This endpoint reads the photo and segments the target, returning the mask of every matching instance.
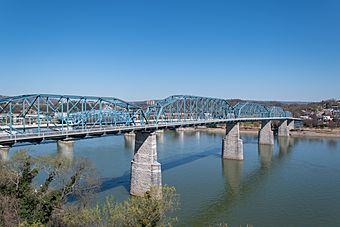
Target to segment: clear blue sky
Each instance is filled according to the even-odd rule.
[[[296,100],[311,101],[332,98],[340,98],[340,0],[260,0],[208,1],[164,0],[113,1],[31,0],[0,0],[0,95],[15,95],[29,93],[47,93],[110,96],[118,97],[127,100],[139,100],[165,97],[174,94],[189,94],[214,97],[268,100]]]

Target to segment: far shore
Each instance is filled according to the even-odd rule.
[[[294,129],[290,131],[290,135],[294,137],[323,137],[336,138],[340,138],[340,128],[333,128],[335,129],[325,128],[321,129],[317,128],[297,128],[299,129]],[[197,127],[199,128],[184,128],[179,130],[188,131],[200,131],[217,132],[224,133],[226,129],[221,127],[213,128]],[[258,134],[259,128],[251,127],[240,127],[240,133],[243,134]]]
[[[315,128],[298,128],[300,129],[295,129],[290,131],[291,136],[302,137],[327,137],[336,138],[340,138],[340,128],[336,128],[332,129],[328,128],[321,129]]]

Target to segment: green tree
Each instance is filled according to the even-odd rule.
[[[156,197],[152,191],[145,193],[144,197],[131,197],[127,200],[121,203],[117,203],[112,197],[107,198],[106,203],[93,207],[83,208],[71,207],[66,211],[63,217],[63,223],[70,226],[129,226],[133,227],[156,226],[169,226],[176,221],[176,218],[171,218],[167,215],[178,208],[179,198],[174,187],[167,186],[163,186],[162,191],[162,197]]]
[[[152,191],[145,193],[144,197],[131,197],[126,201],[119,203],[109,196],[105,203],[91,208],[89,201],[95,193],[99,183],[98,178],[94,175],[95,171],[87,161],[83,159],[70,160],[63,158],[46,156],[34,158],[30,156],[25,152],[17,152],[10,161],[0,161],[0,226],[163,226],[170,225],[177,218],[171,218],[167,215],[177,208],[179,199],[174,187],[163,186],[161,196],[153,196],[159,194]],[[77,196],[77,202],[72,204],[67,203],[68,196]],[[37,178],[42,179],[39,183]]]
[[[45,224],[53,222],[53,218],[56,219],[62,216],[67,197],[71,195],[78,196],[80,201],[92,192],[98,187],[98,183],[92,169],[86,160],[80,160],[70,161],[62,158],[54,157],[46,157],[32,158],[25,152],[17,152],[10,161],[6,162],[2,161],[0,167],[0,226],[15,226],[23,223],[28,224]],[[40,173],[45,179],[40,186],[36,186],[34,181]],[[11,216],[7,210],[11,210]]]

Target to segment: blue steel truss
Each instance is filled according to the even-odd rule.
[[[285,111],[284,109],[280,107],[273,106],[269,108],[269,117],[292,117],[292,115],[289,111]]]
[[[265,106],[257,103],[247,102],[239,102],[233,107],[234,113],[236,118],[254,118],[254,117],[258,118],[265,117],[269,117],[270,113],[269,109]]]
[[[29,135],[55,131],[66,132],[73,130],[83,131],[108,127],[137,126],[143,126],[147,124],[160,124],[174,122],[181,122],[200,121],[216,119],[255,118],[293,117],[291,113],[282,109],[281,107],[267,107],[258,103],[248,102],[240,102],[233,107],[224,99],[184,95],[174,95],[158,101],[154,104],[148,107],[145,112],[138,106],[116,98],[108,97],[81,96],[36,94],[19,96],[9,97],[0,99],[0,137],[7,136],[11,137],[17,134]]]
[[[155,104],[148,107],[145,114],[149,122],[150,123],[157,124],[163,122],[178,122],[199,120],[216,119],[224,119],[233,117],[233,113],[232,108],[226,100],[222,99],[204,97],[184,95],[174,95],[158,101]]]
[[[31,95],[26,95],[11,97],[0,99],[0,133],[9,135],[47,132],[52,130],[61,131],[73,130],[74,129],[87,130],[93,128],[101,128],[107,126],[122,126],[144,124],[146,120],[143,110],[140,107],[116,98],[106,97],[80,96],[61,95],[39,94],[33,94]]]

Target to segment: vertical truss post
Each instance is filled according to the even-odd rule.
[[[124,113],[125,117],[124,115],[125,121],[125,125],[129,125],[131,117],[129,113],[130,110],[128,105],[127,104],[127,109],[128,113]]]
[[[61,100],[61,118],[62,130],[62,134],[64,131],[64,107],[63,98],[61,98],[60,102]]]
[[[81,118],[82,130],[84,130],[84,120],[85,122],[84,115],[84,99],[82,99],[81,108],[81,116],[80,120]]]
[[[11,101],[9,105],[10,115],[10,137],[12,140],[12,122],[13,124],[12,119],[13,115],[12,110],[12,103]]]
[[[99,110],[100,114],[99,118],[100,124],[100,128],[102,128],[102,101],[100,98],[99,103]]]
[[[88,119],[87,106],[87,102],[86,104],[87,100],[88,99],[84,99],[84,108],[85,116],[84,123],[85,127],[86,127]]]
[[[191,121],[193,117],[192,108],[192,101],[189,97],[189,102],[190,116],[190,121]]]
[[[117,124],[117,104],[115,100],[114,102],[114,125],[116,128]]]
[[[179,101],[176,102],[177,112],[177,121],[180,121],[179,108]]]
[[[169,108],[170,108],[170,122],[174,121],[173,120],[173,105],[171,104]]]
[[[204,100],[202,97],[201,104],[201,120],[204,119]]]
[[[40,125],[40,94],[37,99],[37,110],[38,118],[37,116],[38,120],[38,132],[40,136],[40,130],[41,132]]]
[[[23,99],[22,111],[23,115],[22,113],[23,120],[22,124],[23,122],[23,132],[27,131],[26,130],[26,124],[25,126],[26,122],[26,114],[24,114],[25,112],[25,99]]]
[[[196,98],[195,101],[195,117],[197,121],[198,119],[198,98]]]
[[[47,129],[49,126],[49,113],[48,115],[49,110],[49,106],[48,99],[50,98],[46,97],[46,119]]]
[[[187,120],[186,119],[186,99],[184,96],[183,105],[183,121]]]
[[[66,101],[66,109],[67,107],[66,112],[67,110],[66,117],[67,118],[66,121],[67,128],[66,131],[70,130],[69,129],[69,100],[71,99],[67,98]]]
[[[139,114],[137,114],[138,110],[136,111],[136,115],[139,119],[140,123],[140,125],[144,125],[144,120],[143,115],[140,111]]]

